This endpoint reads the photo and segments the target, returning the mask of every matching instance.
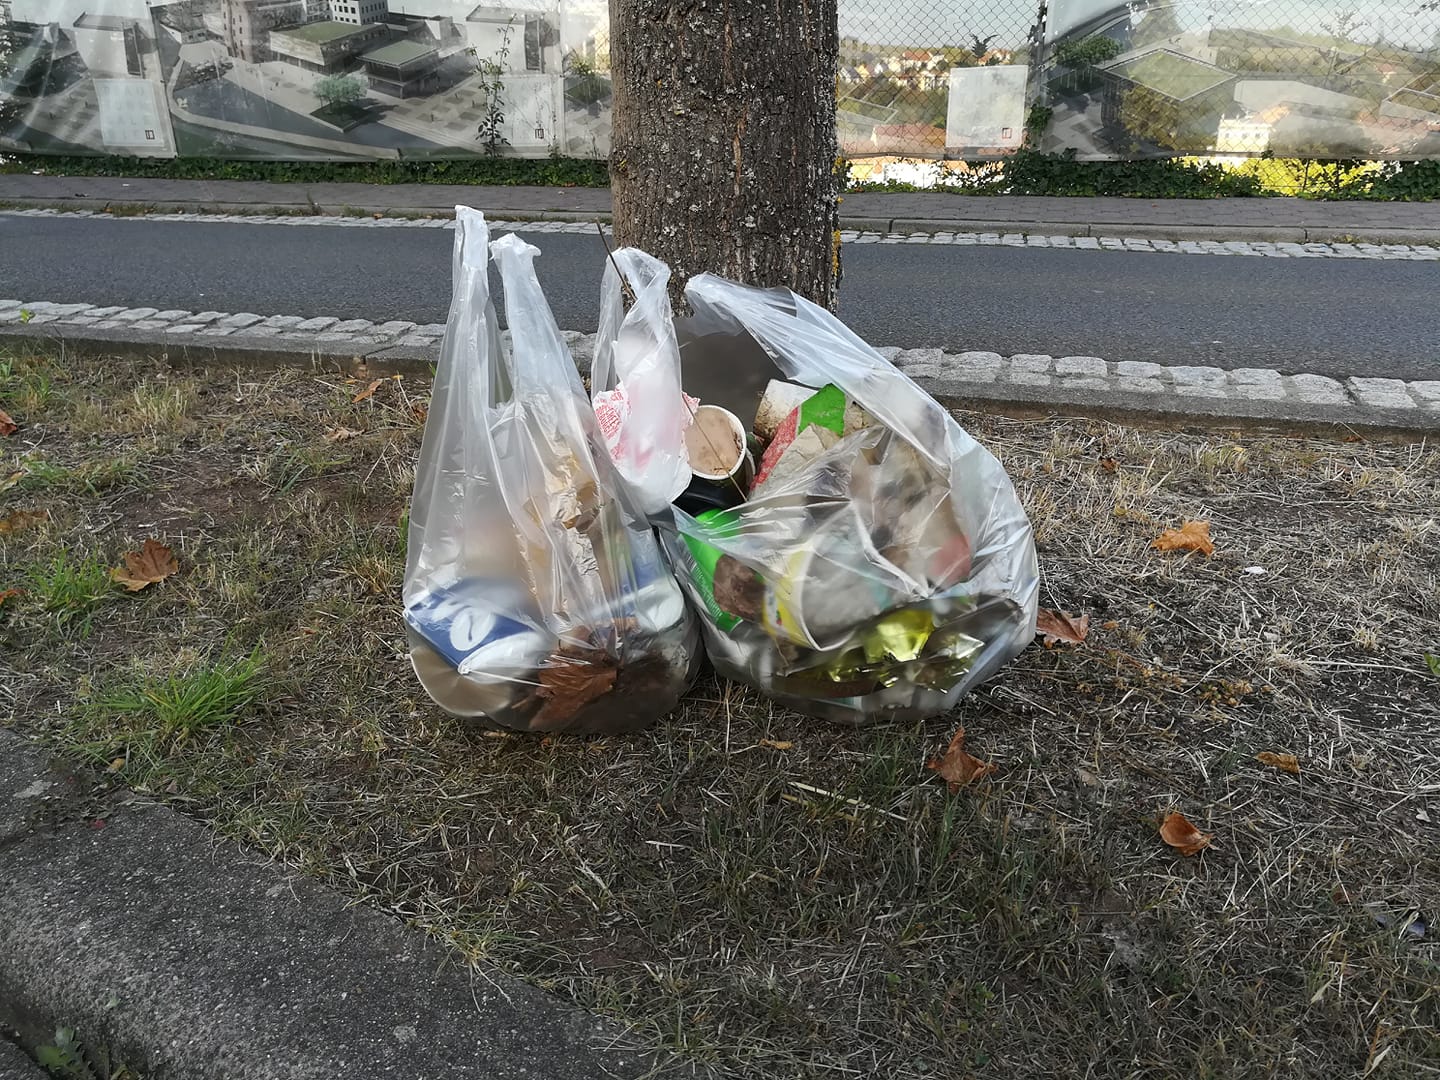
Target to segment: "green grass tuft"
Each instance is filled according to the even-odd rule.
[[[78,559],[62,549],[49,563],[32,566],[26,575],[26,594],[37,602],[43,611],[52,616],[63,627],[80,626],[82,633],[88,633],[93,614],[99,606],[113,598],[114,590],[107,567],[92,555]]]
[[[260,694],[264,681],[264,658],[258,649],[247,656],[213,663],[203,661],[160,677],[138,670],[82,706],[70,732],[79,750],[91,757],[107,759],[119,751],[143,751],[148,755],[181,745],[235,723]]]

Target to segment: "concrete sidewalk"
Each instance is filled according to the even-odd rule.
[[[1440,203],[1322,202],[1284,198],[1190,200],[870,193],[845,196],[840,217],[845,228],[904,233],[962,231],[1054,235],[1319,242],[1356,238],[1392,242],[1421,243],[1440,241]],[[408,184],[374,185],[347,183],[306,184],[0,174],[0,204],[88,209],[112,206],[240,212],[306,211],[313,213],[450,214],[457,203],[479,206],[493,216],[517,220],[606,220],[611,214],[609,189]]]
[[[214,836],[206,827],[85,769],[75,768],[42,752],[14,733],[0,729],[0,1011],[0,1024],[32,1047],[50,1041],[57,1027],[73,1028],[82,1047],[104,1050],[144,1076],[177,1080],[576,1080],[650,1077],[658,1067],[675,1077],[703,1075],[687,1065],[619,1050],[624,1030],[505,975],[467,967],[456,952],[372,908],[353,905],[321,885]],[[23,1064],[0,1037],[0,1077],[24,1078]]]

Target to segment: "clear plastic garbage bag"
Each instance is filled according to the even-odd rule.
[[[679,353],[668,290],[671,271],[663,262],[637,249],[625,248],[612,253],[602,280],[598,331],[591,377],[592,396],[603,435],[620,473],[640,508],[649,515],[665,513],[671,501],[684,490],[692,478],[684,438],[693,418],[681,390]],[[634,301],[626,312],[622,292],[627,283]]]
[[[534,273],[535,249],[511,233],[491,244],[483,214],[457,206],[452,302],[419,460],[411,509],[403,600],[415,672],[432,699],[455,716],[480,716],[517,729],[582,732],[630,730],[670,712],[690,682],[699,654],[698,633],[651,528],[622,485],[598,434],[596,417]],[[503,349],[489,290],[489,253],[499,268],[513,350]]]
[[[706,647],[717,670],[800,712],[849,723],[931,716],[946,710],[1033,641],[1038,599],[1038,564],[1030,525],[1004,469],[940,405],[827,311],[785,290],[760,290],[704,274],[691,280],[685,292],[698,321],[759,343],[786,379],[814,388],[839,387],[849,419],[827,448],[816,443],[793,465],[753,489],[747,502],[692,517],[677,508],[661,535],[681,583],[700,614]]]

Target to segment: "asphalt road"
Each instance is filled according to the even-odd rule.
[[[846,245],[841,315],[859,334],[876,345],[1100,356],[1110,360],[1139,360],[1407,378],[1440,378],[1440,263],[1307,259],[918,245]],[[443,230],[28,218],[0,215],[0,297],[202,310],[443,323],[448,305],[451,232]],[[537,269],[562,329],[594,330],[603,251],[597,238],[565,234],[530,236],[543,253]]]

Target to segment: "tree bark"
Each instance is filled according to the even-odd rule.
[[[839,277],[837,144],[835,126],[835,87],[838,53],[837,0],[610,0],[612,73],[614,92],[611,168],[616,242],[648,251],[672,266],[676,297],[689,276],[707,271],[759,286],[784,285],[818,304],[834,307]]]

